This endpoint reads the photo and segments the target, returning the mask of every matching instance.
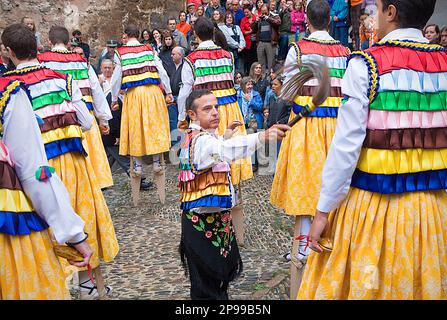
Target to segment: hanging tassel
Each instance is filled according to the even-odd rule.
[[[55,171],[56,170],[52,167],[48,166],[41,166],[36,172],[35,176],[37,180],[41,181],[45,181],[52,177],[52,175]]]

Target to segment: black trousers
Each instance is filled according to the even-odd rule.
[[[231,219],[230,211],[223,212],[200,214],[184,211],[182,217],[182,233],[180,247],[180,252],[181,260],[185,269],[189,276],[191,283],[190,294],[192,300],[228,300],[228,287],[230,282],[239,276],[242,271],[242,262],[233,229]]]

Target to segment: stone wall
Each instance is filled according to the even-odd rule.
[[[166,27],[167,18],[171,16],[177,17],[179,11],[185,7],[185,0],[43,0],[0,0],[0,32],[9,24],[19,22],[23,16],[30,16],[35,20],[37,29],[41,33],[43,45],[47,45],[47,37],[49,28],[53,25],[63,25],[71,32],[75,29],[80,29],[83,34],[84,41],[87,40],[92,50],[93,60],[104,46],[107,39],[115,39],[119,40],[124,27],[127,23],[134,23],[143,28]]]

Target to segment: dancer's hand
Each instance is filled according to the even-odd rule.
[[[234,130],[238,127],[243,125],[243,122],[238,120],[234,120],[236,121],[232,121],[228,126],[227,129],[230,130]]]
[[[323,250],[318,243],[318,240],[320,240],[321,236],[327,225],[328,221],[328,214],[317,210],[310,229],[309,236],[310,239],[309,248],[318,253],[324,252],[323,251]]]
[[[166,97],[166,102],[167,104],[171,104],[174,100],[174,98],[172,94],[168,94]]]
[[[226,130],[224,135],[224,139],[228,139],[231,138],[238,129],[238,127],[243,125],[243,122],[238,120],[235,120],[228,125],[227,130]]]
[[[110,132],[110,127],[107,125],[99,125],[100,130],[102,135],[108,135]]]
[[[114,146],[115,145],[119,145],[120,139],[121,138],[116,138]]]
[[[74,248],[82,254],[84,258],[85,259],[81,262],[67,261],[72,265],[73,265],[77,267],[86,267],[89,263],[91,257],[93,253],[92,249],[86,241],[84,241],[76,245],[74,245]]]
[[[119,108],[119,106],[118,101],[113,101],[115,102],[112,102],[111,106],[111,110],[113,111],[117,111]]]
[[[280,140],[285,137],[286,131],[287,131],[291,129],[288,125],[282,124],[275,124],[270,128],[266,130],[261,132],[259,137],[262,142],[266,142]]]
[[[178,121],[177,128],[180,130],[186,130],[188,127],[188,121],[184,120],[182,121]]]

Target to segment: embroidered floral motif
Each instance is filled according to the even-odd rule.
[[[220,248],[220,254],[225,257],[227,257],[231,250],[231,244],[234,238],[234,234],[231,215],[229,211],[211,213],[199,214],[189,211],[185,216],[193,223],[193,227],[199,232],[203,232],[205,237],[210,240],[214,247]]]

